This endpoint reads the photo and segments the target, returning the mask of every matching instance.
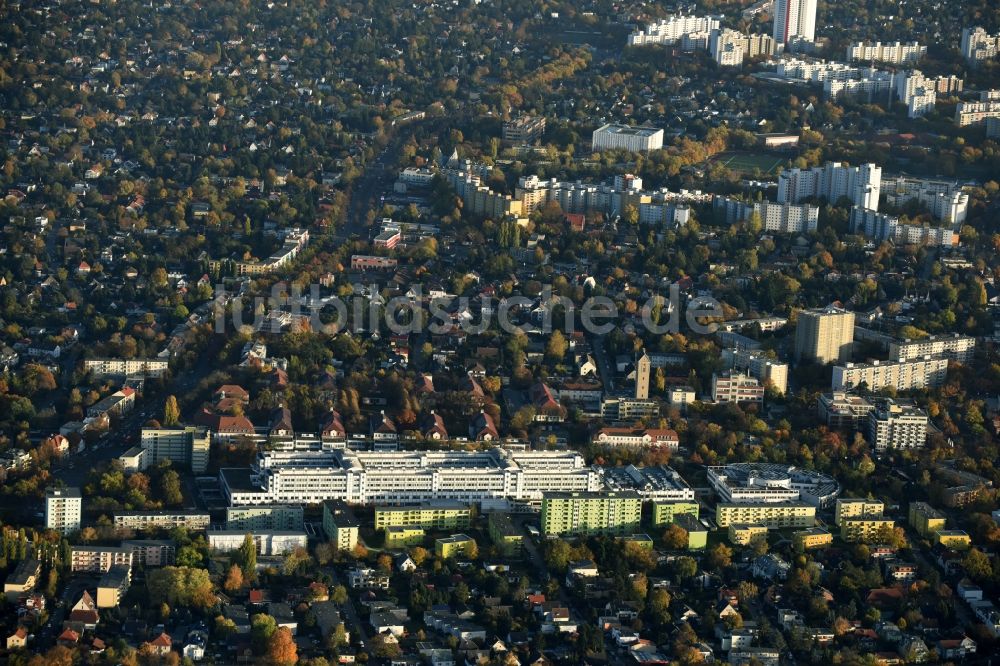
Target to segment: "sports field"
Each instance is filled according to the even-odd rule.
[[[787,158],[764,154],[742,153],[726,153],[719,156],[716,160],[732,171],[747,175],[759,170],[761,175],[776,175],[784,168]]]

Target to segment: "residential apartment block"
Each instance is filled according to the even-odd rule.
[[[817,0],[774,0],[773,33],[774,40],[777,44],[784,45],[799,40],[809,42],[815,41],[815,26],[817,7]]]
[[[351,508],[345,502],[334,500],[323,502],[323,528],[328,540],[334,544],[338,550],[350,552],[358,545],[360,524]]]
[[[1000,91],[995,90],[981,92],[979,101],[967,102],[961,102],[956,106],[955,115],[955,122],[959,127],[963,127],[986,124],[989,119],[1000,118]]]
[[[206,530],[211,522],[209,513],[196,510],[149,510],[147,511],[120,511],[114,513],[114,524],[117,529],[132,529],[141,531],[158,529],[169,530],[177,527],[181,527],[191,530]]]
[[[839,498],[836,502],[835,508],[834,521],[835,525],[841,526],[843,521],[849,519],[872,517],[882,517],[885,505],[882,501],[872,499],[858,498]]]
[[[47,529],[56,530],[65,534],[79,529],[81,525],[82,499],[79,488],[50,488],[46,491],[45,510],[45,525]]]
[[[834,366],[832,377],[832,390],[837,391],[845,391],[865,385],[869,391],[877,391],[883,388],[892,387],[899,391],[937,387],[943,384],[947,376],[948,359],[926,357],[922,360],[900,361],[874,361],[870,363],[847,363],[843,365]]]
[[[756,379],[765,387],[770,386],[776,393],[783,394],[787,391],[788,365],[777,360],[769,357],[760,352],[748,351],[743,351],[736,349],[724,349],[722,355],[724,363],[731,368],[746,372]]]
[[[232,507],[227,508],[225,525],[228,530],[266,531],[277,530],[301,530],[303,526],[303,509],[302,505],[272,504],[254,506]]]
[[[719,403],[763,403],[765,388],[757,378],[737,371],[724,371],[720,374],[713,373],[712,382],[712,400]]]
[[[141,377],[156,378],[164,376],[168,371],[168,361],[164,359],[128,359],[97,358],[93,359],[84,359],[83,364],[85,370],[91,372],[96,376],[122,378]]]
[[[908,509],[908,521],[913,528],[921,535],[925,537],[930,537],[933,533],[946,528],[946,519],[943,513],[934,508],[926,502],[919,501],[917,502],[910,502]]]
[[[889,348],[889,355],[891,359],[902,362],[924,359],[925,357],[943,358],[967,364],[971,361],[975,353],[976,341],[974,337],[956,333],[949,335],[931,336],[927,338],[914,340],[909,339],[891,342]]]
[[[682,514],[688,514],[697,518],[699,515],[699,507],[698,503],[691,501],[665,501],[663,502],[654,502],[653,507],[653,525],[658,527],[666,525],[675,521],[676,517]]]
[[[869,414],[868,437],[870,443],[876,451],[883,451],[889,448],[898,449],[923,447],[926,442],[928,423],[927,413],[910,403],[894,401],[890,399],[881,399],[876,402],[876,408]]]
[[[252,533],[252,538],[256,544],[258,556],[268,556],[283,555],[293,551],[297,548],[306,548],[309,536],[303,531],[276,531],[256,532]],[[244,542],[247,532],[240,530],[225,530],[215,531],[211,530],[207,533],[209,549],[221,553],[236,551]]]
[[[714,16],[700,16],[672,15],[655,23],[648,24],[644,30],[639,30],[630,34],[628,38],[628,46],[635,46],[655,44],[673,45],[680,44],[685,36],[696,35],[707,35],[720,28],[720,17]]]
[[[963,28],[960,45],[960,49],[963,56],[967,61],[975,66],[983,62],[997,57],[1000,52],[1000,34],[990,34],[980,27]]]
[[[163,460],[170,460],[177,464],[189,465],[192,471],[197,474],[203,473],[207,470],[211,440],[211,432],[206,428],[197,426],[170,428],[142,428],[140,434],[140,445],[146,452],[142,462],[147,468]]]
[[[926,55],[927,47],[915,41],[904,43],[898,41],[884,43],[878,41],[874,42],[856,42],[847,47],[846,60],[851,61],[880,62],[899,65],[916,63]]]
[[[779,233],[803,233],[815,231],[818,224],[819,208],[811,204],[786,202],[778,203],[769,201],[745,202],[731,197],[715,196],[713,200],[713,207],[720,215],[724,215],[727,223],[732,224],[748,220],[755,214],[759,216],[764,230]]]
[[[874,409],[874,405],[863,397],[842,391],[834,391],[827,394],[820,394],[818,401],[818,410],[820,418],[831,428],[840,429],[861,430],[867,427],[869,413]]]
[[[581,492],[567,493],[558,492],[544,493],[542,501],[541,520],[542,532],[547,535],[580,534],[630,534],[636,531],[640,525],[642,498],[633,491],[586,493]]]
[[[821,309],[800,311],[798,315],[795,342],[795,358],[799,361],[812,361],[823,364],[848,361],[851,357],[854,335],[854,325],[855,317],[853,312],[830,307]]]
[[[539,116],[522,115],[510,121],[504,122],[502,129],[502,141],[515,145],[531,145],[544,134],[546,126],[546,118]]]
[[[71,571],[78,572],[105,573],[114,565],[125,565],[131,567],[134,561],[134,552],[132,548],[121,546],[117,547],[111,546],[95,546],[73,545],[71,549]]]
[[[714,60],[721,66],[741,66],[745,59],[760,56],[772,56],[775,52],[775,41],[771,36],[763,34],[746,34],[726,28],[719,30],[713,30],[710,35],[709,50]]]
[[[855,206],[877,211],[881,185],[881,167],[871,163],[851,167],[838,162],[831,162],[824,165],[805,170],[797,168],[787,169],[779,174],[777,199],[779,203],[800,203],[805,199],[811,197],[823,197],[833,203],[846,196]]]
[[[414,526],[426,529],[445,530],[469,528],[473,514],[471,506],[457,502],[439,501],[426,503],[417,506],[375,507],[375,530],[382,529],[392,526]]]
[[[716,507],[716,522],[720,528],[727,528],[732,524],[755,525],[763,526],[773,529],[778,529],[792,527],[812,527],[815,522],[816,507],[802,502],[771,502],[767,503],[743,503],[739,504],[719,503]]]

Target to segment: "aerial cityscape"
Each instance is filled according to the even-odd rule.
[[[0,560],[0,663],[15,666],[165,666],[202,664],[447,666],[672,665],[794,666],[1000,663],[1000,9],[997,0],[99,0],[0,1]]]

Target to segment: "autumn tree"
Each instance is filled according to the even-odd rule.
[[[296,645],[292,636],[290,629],[286,627],[279,627],[271,636],[267,644],[267,662],[272,666],[294,666],[298,659]]]
[[[248,582],[253,582],[256,578],[257,547],[252,534],[247,533],[236,555],[236,562],[241,568],[245,578]]]
[[[163,420],[162,425],[165,427],[174,427],[178,425],[180,421],[180,410],[175,395],[169,395],[166,400],[164,406]]]
[[[224,590],[231,593],[240,590],[244,585],[244,579],[242,570],[237,565],[233,564],[230,568],[226,579],[224,583]]]
[[[687,531],[676,523],[671,523],[665,532],[662,539],[665,547],[671,550],[678,550],[687,548],[689,536]]]

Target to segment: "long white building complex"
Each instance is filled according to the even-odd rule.
[[[990,34],[980,27],[963,29],[960,46],[963,57],[971,64],[975,66],[987,60],[995,58],[1000,54],[1000,34]]]
[[[684,38],[694,35],[704,35],[706,40],[709,34],[720,27],[720,17],[714,16],[693,16],[675,15],[647,25],[645,30],[639,30],[630,34],[628,38],[628,46],[638,46],[654,44],[673,45],[680,44]]]
[[[889,354],[892,359],[898,361],[906,361],[919,360],[928,356],[953,360],[966,364],[971,361],[975,353],[976,341],[974,337],[955,333],[950,335],[931,336],[927,338],[915,340],[908,339],[890,343],[889,348]]]
[[[417,451],[378,452],[328,451],[262,451],[253,468],[225,468],[220,470],[220,484],[230,506],[283,503],[317,504],[326,500],[342,500],[351,504],[417,504],[434,500],[476,502],[489,499],[540,500],[544,491],[597,491],[602,485],[599,474],[585,464],[583,456],[574,452],[515,452],[496,448],[488,451],[421,452]]]
[[[925,357],[923,359],[904,361],[875,361],[871,363],[848,363],[833,367],[832,386],[833,391],[842,391],[858,387],[864,383],[870,391],[877,391],[883,388],[891,387],[901,391],[941,386],[946,379],[948,359]]]
[[[727,223],[732,224],[747,220],[755,213],[760,217],[764,230],[782,233],[799,233],[816,231],[818,224],[819,208],[810,204],[780,203],[765,201],[749,203],[729,197],[715,196],[712,201],[716,211],[725,216]]]
[[[787,465],[772,463],[733,463],[725,466],[708,466],[707,471],[708,482],[724,503],[775,503],[800,501],[815,507],[824,508],[831,506],[841,491],[838,481],[828,475]]]
[[[643,152],[662,149],[664,133],[662,129],[650,127],[635,127],[618,124],[606,124],[593,131],[592,137],[592,150],[597,151],[620,149],[635,152]]]
[[[961,102],[956,106],[955,121],[960,127],[985,124],[991,119],[1000,118],[1000,90],[981,91],[979,101],[969,102]]]
[[[899,65],[915,63],[926,55],[927,47],[916,42],[902,43],[898,41],[890,43],[877,42],[858,42],[848,46],[846,60],[851,61],[880,62]]]
[[[950,226],[942,227],[935,227],[918,224],[901,224],[896,216],[853,206],[850,219],[852,232],[879,241],[889,240],[898,244],[912,244],[934,246],[951,247],[958,243],[957,235]]]
[[[786,169],[778,176],[778,203],[800,203],[805,199],[811,197],[825,197],[829,202],[834,202],[843,197],[850,199],[854,205],[868,209],[877,210],[881,185],[881,167],[871,163],[853,167],[837,162],[830,162],[823,166],[805,170],[796,168]]]

